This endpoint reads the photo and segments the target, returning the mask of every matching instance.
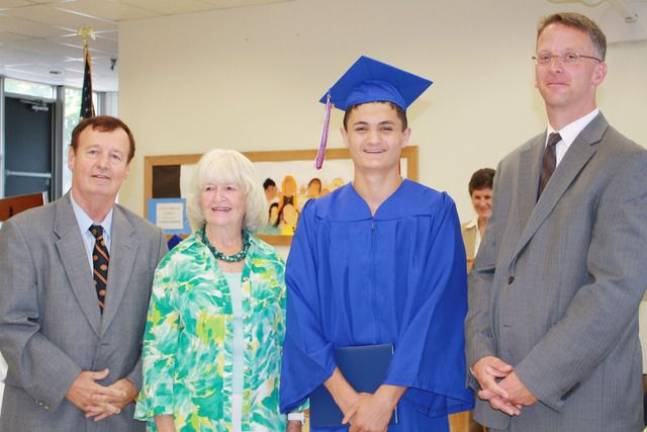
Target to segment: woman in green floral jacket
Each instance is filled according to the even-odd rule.
[[[193,197],[189,199],[189,213],[194,233],[170,251],[160,263],[156,272],[143,343],[143,365],[144,381],[137,404],[135,418],[148,421],[149,430],[186,432],[193,431],[236,432],[240,431],[273,432],[286,430],[286,418],[279,412],[278,389],[285,305],[284,264],[272,247],[250,234],[265,222],[265,200],[262,188],[256,179],[252,163],[240,153],[229,150],[212,150],[201,159],[194,174]],[[300,431],[300,423],[290,421],[290,431]]]

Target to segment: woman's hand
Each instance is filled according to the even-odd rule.
[[[286,428],[286,432],[301,432],[302,430],[302,422],[297,420],[288,420]]]
[[[174,421],[174,415],[160,415],[154,417],[154,420],[159,432],[176,432]]]

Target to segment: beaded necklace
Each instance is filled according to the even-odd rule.
[[[238,252],[232,255],[226,255],[217,249],[212,245],[208,239],[206,232],[206,227],[204,227],[202,231],[202,239],[216,259],[229,263],[239,262],[245,259],[249,250],[251,243],[250,237],[249,233],[245,230],[242,231],[243,243],[242,249]]]

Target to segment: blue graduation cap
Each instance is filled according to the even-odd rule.
[[[331,102],[337,108],[344,111],[354,105],[372,102],[392,102],[405,111],[433,82],[408,72],[362,55],[330,89],[319,101],[326,104],[328,94],[330,96]]]
[[[326,111],[320,145],[316,160],[316,168],[320,170],[325,155],[330,117],[330,111],[333,106],[344,111],[355,105],[373,102],[389,102],[393,103],[405,111],[433,82],[408,72],[362,55],[328,91],[319,101],[326,104]]]

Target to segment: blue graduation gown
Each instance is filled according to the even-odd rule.
[[[309,201],[304,208],[294,237],[286,268],[287,298],[287,324],[281,376],[280,401],[282,411],[288,412],[299,406],[313,390],[329,378],[335,369],[334,347],[392,343],[396,349],[385,383],[409,388],[399,403],[400,424],[388,427],[389,432],[422,431],[448,431],[447,414],[472,409],[474,395],[466,388],[463,323],[467,308],[466,259],[455,205],[449,196],[406,179],[399,187],[379,208],[374,216],[350,183],[323,198]]]

